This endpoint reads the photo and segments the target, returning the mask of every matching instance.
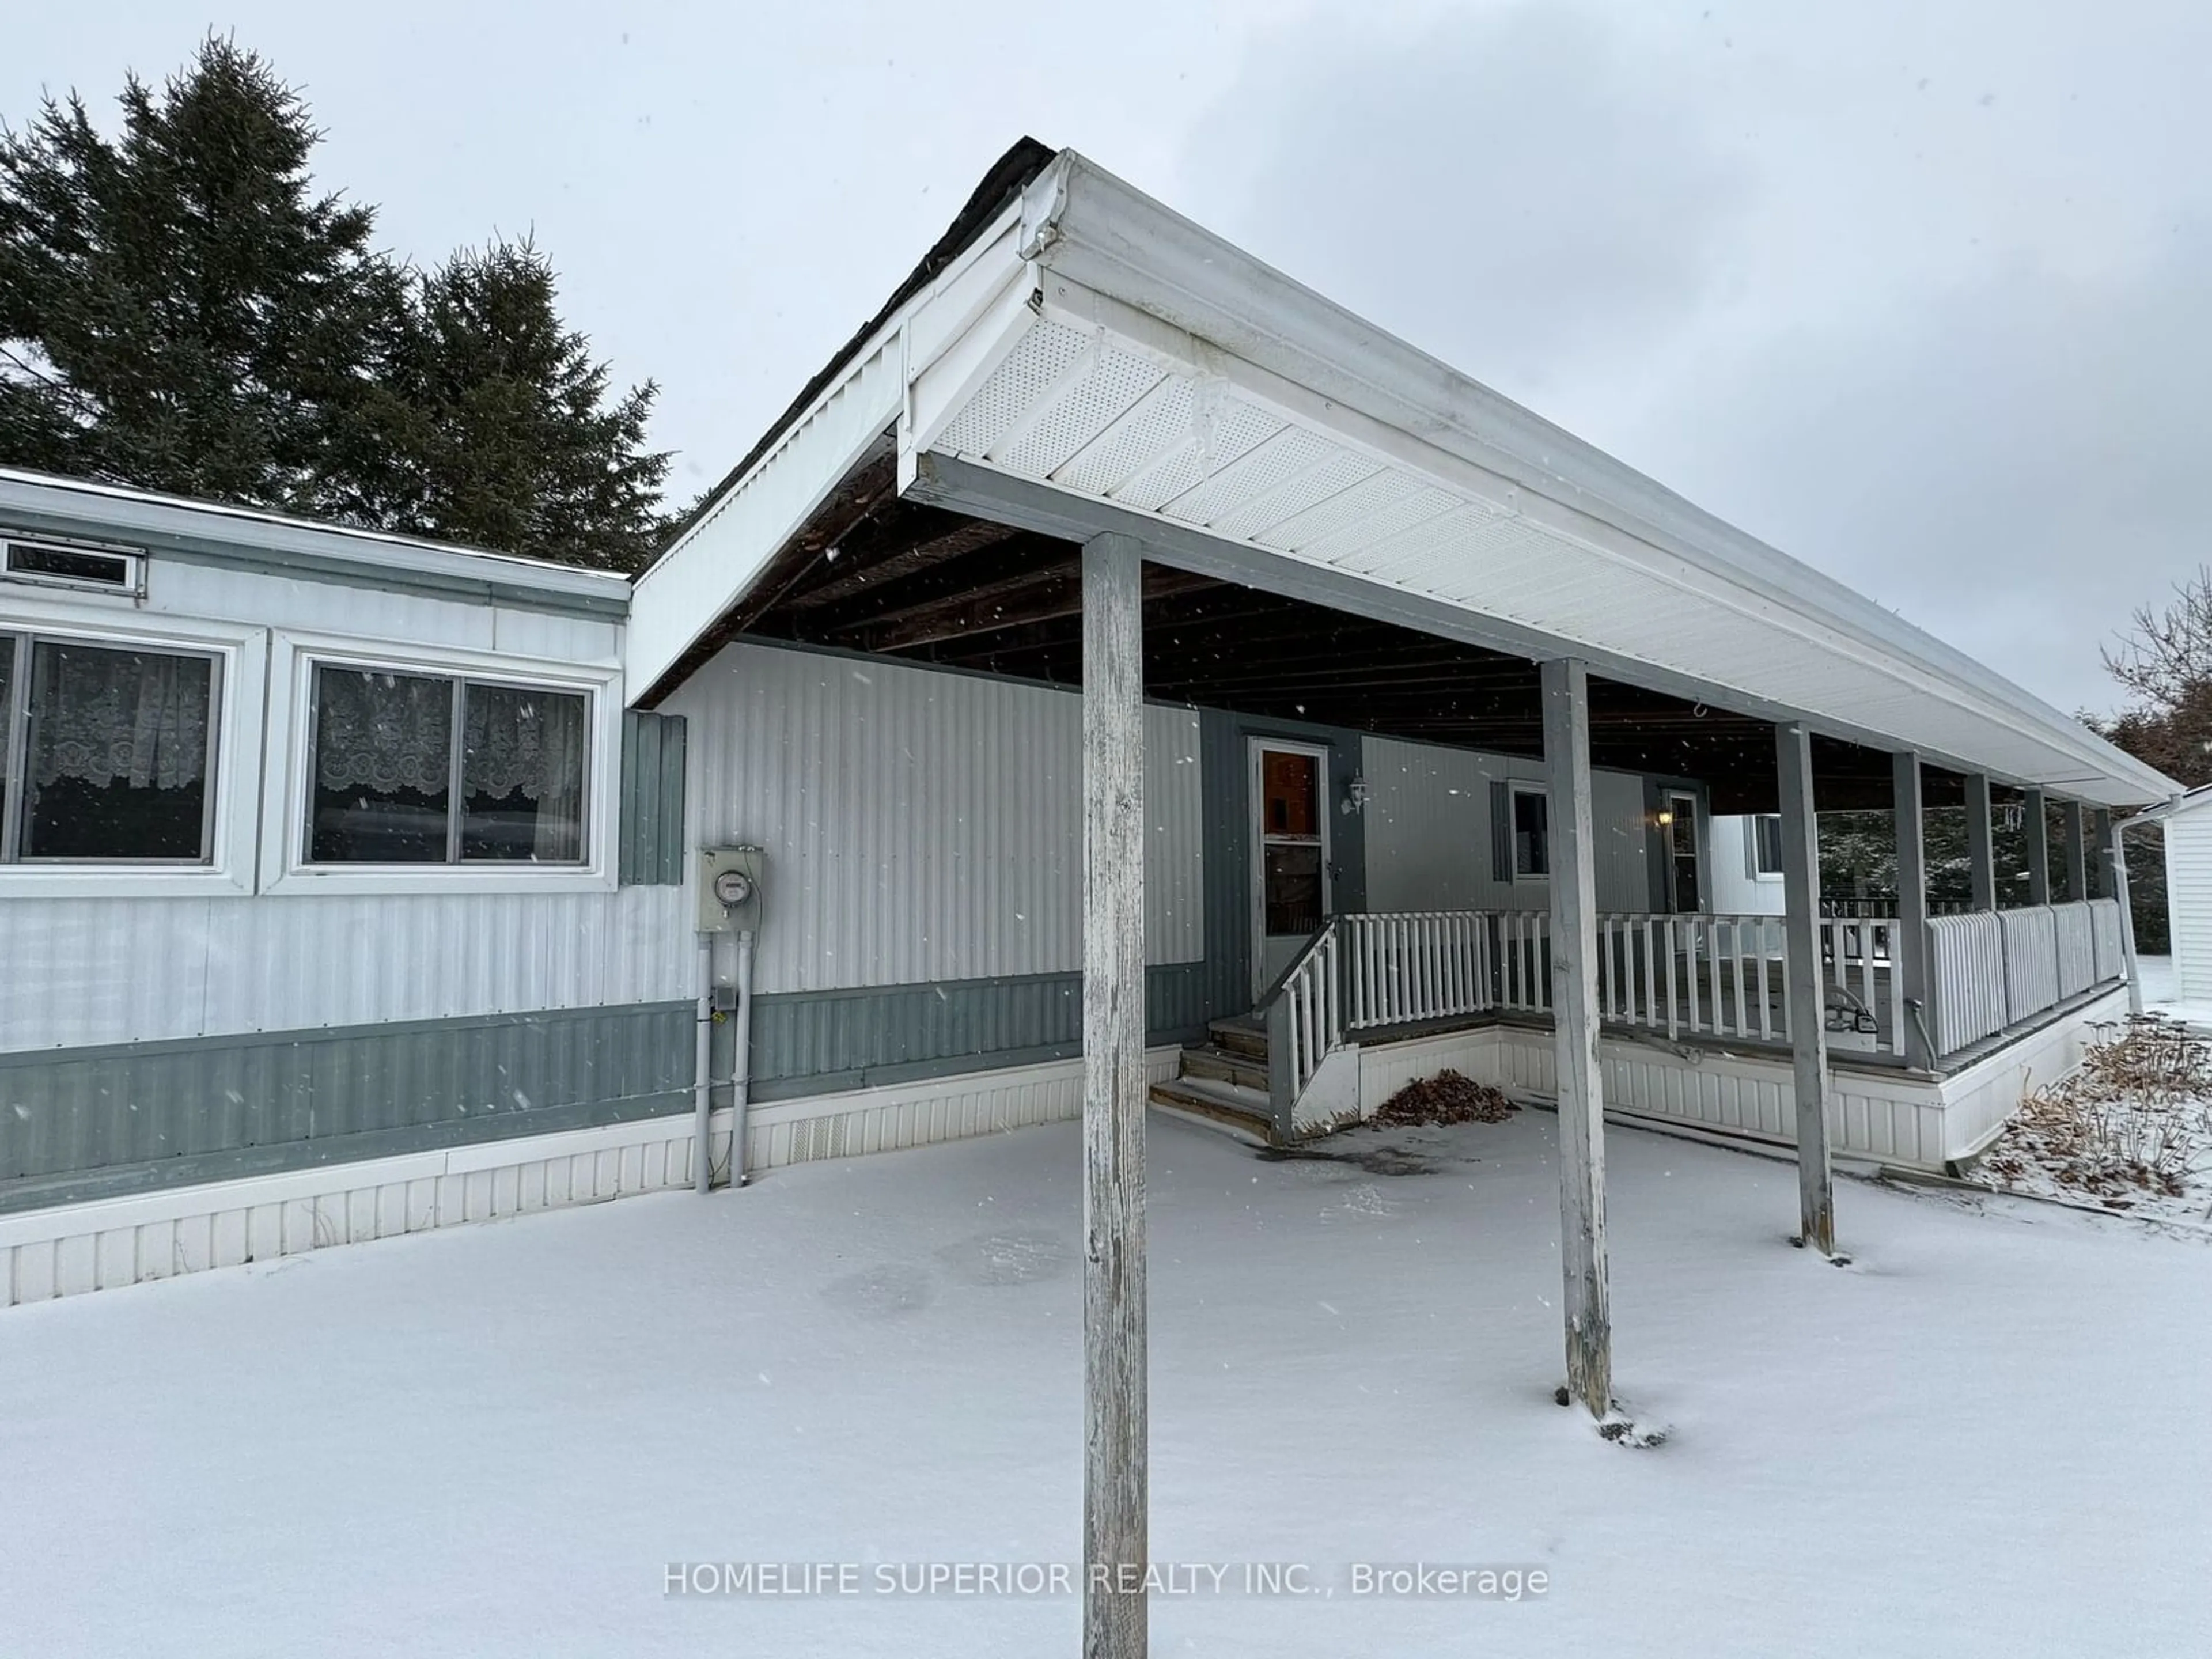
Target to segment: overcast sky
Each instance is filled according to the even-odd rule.
[[[2065,708],[2111,706],[2097,645],[2203,560],[2212,342],[2212,8],[2197,0],[1796,0],[1788,5],[1644,0],[1368,0],[1366,4],[1121,0],[1112,6],[532,3],[130,4],[10,6],[0,112],[20,123],[43,88],[77,88],[109,109],[126,66],[165,74],[212,23],[264,53],[307,92],[327,137],[324,179],[379,206],[385,242],[425,262],[490,233],[533,231],[563,276],[565,310],[625,380],[660,383],[657,441],[678,452],[671,493],[686,500],[739,455],[921,254],[991,160],[1021,132],[1073,148],[1335,298],[1985,659]]]

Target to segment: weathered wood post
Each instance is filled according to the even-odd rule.
[[[1084,1659],[1141,1659],[1147,1648],[1147,1601],[1141,1584],[1147,1558],[1147,1348],[1145,1186],[1146,1129],[1141,548],[1127,536],[1102,535],[1083,550],[1084,1053],[1085,1405],[1085,1435]]]
[[[2081,801],[2070,799],[2063,803],[2063,833],[2067,870],[2067,898],[2073,902],[2089,898],[2086,810]]]
[[[1595,1416],[1602,1418],[1611,1408],[1611,1364],[1597,970],[1596,915],[1586,665],[1578,660],[1547,660],[1540,665],[1549,860],[1551,984],[1555,1043],[1562,1212],[1562,1255],[1568,1390]]]
[[[2022,809],[2028,882],[2028,903],[2045,906],[2051,902],[2046,803],[2043,790],[2032,788],[2025,791]]]
[[[2139,1018],[2145,1012],[2134,930],[2123,827],[2106,809],[2100,811],[2099,820],[2106,847],[2105,858],[2109,895],[2118,902],[2118,915],[2130,1014]]]
[[[1785,910],[1786,991],[1792,1053],[1801,1196],[1801,1243],[1829,1256],[1835,1255],[1832,1195],[1826,1104],[1828,1066],[1825,1035],[1825,983],[1821,961],[1817,823],[1809,735],[1801,724],[1777,726]]]
[[[1899,1049],[1912,1067],[1933,1067],[1929,1010],[1930,945],[1926,887],[1923,794],[1920,759],[1917,752],[1903,751],[1893,755],[1893,815],[1899,891],[1897,933],[1892,943],[1892,971],[1897,975],[1906,1030],[1899,1033]]]
[[[1993,911],[1997,908],[1995,877],[1990,781],[1985,774],[1967,774],[1965,781],[1972,908],[1977,911]]]

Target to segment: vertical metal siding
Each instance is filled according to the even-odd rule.
[[[884,1067],[942,1072],[988,1069],[1041,1048],[1076,1053],[1081,1042],[1081,975],[1073,973],[1006,981],[981,981],[763,996],[755,1006],[750,1076],[758,1099],[860,1085]],[[1209,998],[1206,963],[1153,964],[1146,972],[1147,1029],[1152,1041],[1161,1043],[1194,1035],[1218,1010]],[[731,1032],[726,1024],[715,1030],[714,1075],[726,1076],[732,1060]]]
[[[0,1209],[94,1195],[82,1181],[58,1187],[55,1178],[131,1170],[130,1179],[109,1176],[110,1190],[404,1151],[673,1111],[690,1097],[691,1011],[688,1004],[663,1004],[483,1019],[12,1055],[0,1061]]]
[[[39,963],[39,973],[0,975],[0,1052],[663,1001],[693,994],[688,895],[681,887],[641,887],[602,893],[237,897],[139,900],[8,898],[3,906],[10,958]]]
[[[764,994],[1010,977],[1073,970],[1080,965],[1079,699],[1068,692],[883,661],[742,643],[726,648],[670,700],[689,720],[693,843],[757,842],[768,855],[756,986]],[[1147,958],[1153,962],[1193,960],[1203,951],[1199,725],[1189,710],[1147,708]]]
[[[1371,793],[1365,815],[1369,863],[1367,908],[1377,910],[1542,908],[1548,902],[1547,884],[1540,881],[1499,881],[1493,873],[1493,792],[1508,780],[1540,781],[1540,763],[1472,750],[1370,736],[1365,739],[1366,776]],[[1632,775],[1596,771],[1591,779],[1599,906],[1605,910],[1644,910],[1649,907],[1650,872],[1644,781]]]
[[[2172,949],[2179,994],[2183,1002],[2202,1006],[2212,1002],[2212,812],[2197,805],[2176,812],[2164,823],[2162,836],[2167,886]],[[2101,848],[2092,847],[2093,868],[2101,854]],[[2116,957],[2118,941],[2116,931],[2112,938]]]
[[[683,807],[686,741],[685,723],[681,717],[629,710],[623,715],[619,800],[618,870],[623,885],[672,885],[684,882],[684,822]]]
[[[1250,826],[1248,812],[1249,766],[1238,718],[1220,710],[1200,710],[1202,729],[1203,858],[1206,862],[1204,944],[1209,1017],[1243,1012],[1251,1004]]]

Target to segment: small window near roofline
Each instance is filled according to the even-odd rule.
[[[0,565],[8,580],[82,591],[109,592],[137,599],[143,597],[143,559],[141,554],[121,550],[9,538],[5,543],[4,563]]]

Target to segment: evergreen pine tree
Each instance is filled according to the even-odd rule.
[[[327,506],[325,471],[331,421],[368,376],[398,322],[399,274],[369,248],[372,211],[313,191],[306,161],[319,137],[300,98],[255,54],[213,36],[158,94],[132,74],[122,95],[123,131],[112,143],[95,128],[81,98],[47,101],[27,129],[0,135],[0,460],[213,499],[313,512]]]
[[[605,568],[641,568],[666,527],[658,503],[668,457],[643,447],[655,389],[649,382],[608,401],[610,370],[558,317],[551,264],[527,241],[464,252],[426,276],[373,249],[374,210],[315,191],[307,163],[319,137],[303,100],[256,54],[216,36],[157,93],[131,75],[122,96],[122,131],[112,141],[95,128],[81,98],[47,101],[24,131],[0,130],[0,463],[308,514]]]
[[[643,447],[654,388],[649,382],[608,402],[609,366],[592,360],[586,337],[564,326],[556,310],[556,281],[550,262],[526,240],[459,253],[433,272],[410,277],[405,328],[346,473],[364,484],[357,511],[457,542],[629,572],[643,568],[666,529],[657,504],[669,457]]]

